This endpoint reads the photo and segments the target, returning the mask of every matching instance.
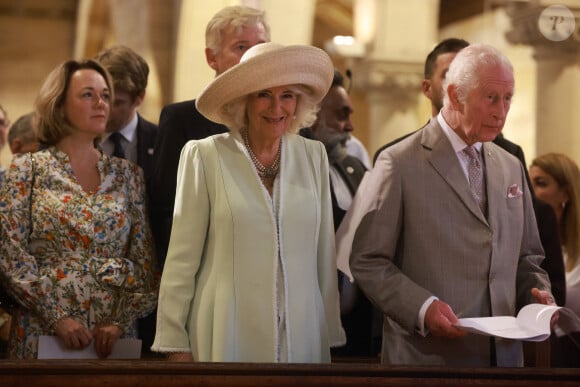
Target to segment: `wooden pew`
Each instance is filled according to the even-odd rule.
[[[40,386],[47,387],[78,386],[82,387],[105,386],[117,387],[128,386],[149,387],[172,386],[210,386],[229,387],[244,386],[261,387],[296,386],[300,387],[321,386],[398,386],[428,387],[433,386],[496,386],[517,387],[522,386],[555,387],[580,386],[580,369],[521,368],[515,369],[492,368],[480,369],[456,369],[429,367],[386,367],[379,364],[363,364],[347,363],[320,365],[286,364],[208,363],[177,363],[164,361],[90,360],[65,361],[57,360],[13,361],[1,360],[0,365],[0,386]]]

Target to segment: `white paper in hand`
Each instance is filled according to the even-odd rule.
[[[455,326],[468,331],[474,333],[505,338],[529,341],[543,341],[549,337],[551,329],[550,325],[553,314],[562,308],[554,305],[530,304],[523,307],[519,312],[517,317],[509,316],[484,317],[476,318],[461,318]]]
[[[87,347],[81,350],[72,350],[64,347],[56,336],[40,336],[38,344],[38,359],[99,359],[95,351],[93,342]],[[114,346],[111,355],[106,359],[139,359],[141,355],[141,340],[137,339],[118,339]]]

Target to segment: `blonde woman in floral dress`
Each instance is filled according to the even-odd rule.
[[[36,115],[39,139],[47,148],[39,152],[15,157],[7,171],[5,183],[0,191],[0,278],[7,289],[22,306],[14,313],[9,345],[9,358],[31,359],[37,357],[39,335],[55,335],[67,349],[81,349],[93,345],[98,356],[107,358],[119,337],[135,337],[134,321],[154,310],[157,297],[157,278],[155,274],[152,240],[146,215],[143,172],[131,162],[105,155],[94,146],[95,141],[105,130],[113,94],[109,74],[97,62],[89,61],[67,61],[56,68],[48,77],[41,89],[36,102]]]

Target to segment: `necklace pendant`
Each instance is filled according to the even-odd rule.
[[[277,169],[274,169],[270,167],[265,167],[264,171],[263,172],[263,177],[266,178],[273,178],[277,175],[278,171]]]
[[[265,166],[261,163],[252,150],[249,144],[246,130],[245,132],[244,130],[243,135],[244,144],[250,156],[252,163],[256,169],[258,174],[261,179],[271,179],[276,177],[279,171],[281,156],[281,142],[277,152],[276,157],[272,166]]]

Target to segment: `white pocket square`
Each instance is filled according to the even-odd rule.
[[[507,192],[507,197],[510,198],[517,198],[523,195],[523,192],[518,185],[519,184],[513,184],[509,186]]]

